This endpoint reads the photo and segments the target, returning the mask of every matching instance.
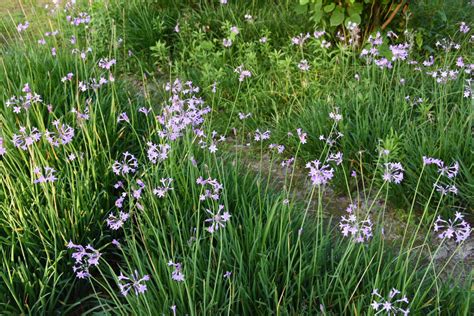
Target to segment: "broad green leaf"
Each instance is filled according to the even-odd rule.
[[[360,15],[362,13],[363,9],[363,4],[361,3],[355,3],[352,5],[347,9],[348,11],[349,16],[356,14]]]
[[[347,23],[349,22],[353,22],[357,24],[358,25],[362,24],[361,23],[361,16],[358,14],[353,14],[348,17],[347,17],[345,21],[345,25],[349,24]]]
[[[299,5],[299,4],[294,7],[294,10],[297,15],[298,14],[305,14],[307,12],[308,8],[308,6],[306,5]]]
[[[332,14],[330,20],[330,25],[332,26],[336,26],[341,25],[344,21],[345,16],[344,11],[345,10],[340,7],[337,7]]]
[[[331,12],[335,9],[335,3],[331,3],[331,4],[324,6],[324,12],[328,13]]]
[[[321,9],[322,4],[316,4],[314,7],[313,14],[312,18],[315,23],[318,24],[321,20],[323,16],[323,12],[322,7]]]
[[[309,0],[300,0],[299,3],[301,5],[305,5],[309,3]]]

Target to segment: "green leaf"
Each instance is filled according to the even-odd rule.
[[[305,5],[309,3],[309,0],[300,0],[299,3],[301,5]]]
[[[415,37],[416,43],[420,50],[423,45],[423,34],[422,36],[421,32],[418,32]]]
[[[294,8],[294,10],[297,15],[304,14],[307,12],[308,8],[308,6],[306,5],[301,5],[297,4]]]
[[[348,12],[349,16],[356,14],[360,15],[362,13],[363,9],[363,4],[361,3],[355,3],[348,8]]]
[[[311,18],[314,22],[314,23],[318,24],[321,20],[323,16],[322,3],[316,3],[313,7],[313,14]]]
[[[335,3],[331,3],[331,4],[324,6],[324,12],[328,13],[333,11],[334,10],[336,6],[335,7]]]
[[[340,7],[337,7],[332,14],[330,20],[330,25],[332,26],[336,26],[341,25],[344,21],[345,16],[344,11],[345,10]]]
[[[349,22],[353,22],[357,24],[358,25],[362,24],[361,23],[361,16],[358,14],[353,14],[348,17],[347,17],[345,21],[345,25],[349,24],[347,23]]]

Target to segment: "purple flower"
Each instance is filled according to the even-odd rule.
[[[260,43],[265,44],[267,41],[268,40],[267,37],[261,37],[259,40]]]
[[[180,32],[180,28],[179,23],[177,23],[174,28],[174,30],[177,34],[178,33]]]
[[[470,29],[468,25],[464,22],[461,22],[460,27],[460,32],[464,33],[464,34],[468,33]]]
[[[380,59],[375,59],[374,62],[380,69],[385,69],[383,68],[391,69],[393,67],[392,64],[387,58],[384,57]]]
[[[130,123],[130,121],[126,112],[122,112],[124,113],[120,113],[118,117],[117,122],[126,121],[128,123]]]
[[[329,113],[329,114],[330,119],[334,120],[334,122],[338,122],[342,120],[343,117],[342,116],[339,112],[339,109],[337,108],[336,107],[335,111]]]
[[[314,30],[313,36],[317,39],[318,39],[326,34],[326,33],[327,32],[323,31],[316,30],[315,32]]]
[[[297,130],[296,130],[301,144],[306,144],[307,142],[307,133],[304,132],[303,133],[301,128],[297,128]]]
[[[471,228],[469,224],[463,218],[465,217],[460,213],[456,211],[454,220],[450,219],[447,221],[443,220],[439,215],[434,225],[434,231],[438,233],[438,237],[441,239],[448,239],[455,238],[456,243],[459,243],[465,240],[469,237],[471,232]]]
[[[29,133],[27,132],[25,127],[20,127],[19,132],[19,134],[14,134],[13,136],[13,140],[14,146],[23,150],[27,150],[27,146],[28,147],[39,141],[41,137],[41,134],[36,127],[31,128]]]
[[[277,153],[280,154],[284,152],[285,148],[285,146],[283,145],[274,144],[270,144],[269,147],[269,149],[276,149]]]
[[[55,171],[56,172],[53,168],[49,167],[45,167],[43,168],[44,172],[41,172],[41,168],[37,167],[35,167],[33,171],[36,175],[38,178],[32,182],[35,184],[40,183],[53,182],[57,180],[57,179],[54,175]]]
[[[319,160],[316,160],[309,162],[306,164],[306,168],[310,169],[309,174],[310,177],[313,185],[324,185],[328,183],[333,177],[334,169],[332,168],[328,165],[322,165],[320,161]]]
[[[456,177],[459,171],[459,164],[456,160],[451,166],[444,166],[444,163],[439,166],[438,172],[442,175],[446,176],[451,179],[452,178]]]
[[[335,153],[337,154],[333,154],[331,153],[327,159],[327,161],[333,161],[337,164],[335,165],[340,165],[342,163],[343,159],[343,154],[340,152]]]
[[[402,44],[394,45],[390,45],[390,49],[392,53],[392,61],[401,60],[405,60],[408,56],[410,45],[406,43]]]
[[[98,63],[98,65],[100,68],[110,70],[111,67],[116,64],[116,60],[114,59],[108,60],[110,59],[105,58],[101,58]]]
[[[109,216],[107,220],[107,226],[109,226],[109,228],[113,230],[117,230],[121,228],[125,222],[126,221],[127,221],[130,215],[121,211],[120,211],[118,216],[116,216],[113,212],[109,214]]]
[[[224,208],[224,206],[220,204],[216,213],[214,213],[208,209],[206,209],[206,212],[210,214],[211,218],[206,219],[205,222],[211,224],[206,229],[208,232],[212,233],[216,232],[219,228],[223,228],[225,227],[225,223],[229,221],[231,216],[229,212],[224,212],[222,215],[221,213]]]
[[[223,276],[224,279],[229,279],[231,277],[232,273],[231,271],[226,271]]]
[[[29,22],[27,21],[26,20],[24,24],[19,23],[17,27],[17,31],[20,33],[26,30],[29,26]]]
[[[377,297],[370,306],[376,311],[376,315],[384,312],[388,315],[396,315],[400,313],[405,316],[409,314],[409,308],[402,308],[403,304],[401,303],[409,304],[407,297],[403,295],[402,298],[393,300],[397,295],[402,293],[398,289],[393,289],[390,291],[388,299],[386,299],[379,294],[378,289],[374,289],[371,295]]]
[[[244,70],[243,67],[245,66],[241,65],[234,69],[234,72],[239,74],[239,81],[242,82],[244,81],[244,79],[252,76],[251,72],[248,70]]]
[[[172,266],[174,269],[171,276],[172,280],[179,282],[184,282],[184,275],[182,272],[182,267],[181,263],[174,263],[174,262],[170,260],[168,263],[168,266]]]
[[[77,17],[73,17],[69,16],[66,17],[67,21],[70,22],[71,25],[78,26],[82,24],[89,24],[91,20],[91,17],[85,12],[80,12]]]
[[[298,67],[301,71],[309,71],[310,67],[310,65],[309,65],[307,60],[305,59],[303,59],[299,62]]]
[[[137,270],[136,269],[129,277],[124,276],[122,271],[118,277],[120,291],[123,296],[126,296],[131,289],[133,289],[136,295],[142,294],[147,290],[147,286],[143,283],[150,280],[150,278],[147,274],[140,278]]]
[[[231,39],[229,38],[224,38],[223,41],[223,46],[227,48],[232,46],[233,43]]]
[[[72,81],[72,79],[74,75],[73,73],[68,73],[68,74],[60,80],[63,82],[68,81]]]
[[[435,190],[441,193],[441,195],[447,195],[448,193],[452,193],[456,195],[458,192],[458,190],[455,185],[448,185],[444,186],[436,184],[434,184]]]
[[[442,160],[435,158],[424,156],[423,157],[423,163],[426,167],[426,165],[434,164],[438,166],[438,167],[442,167],[444,164],[444,162]]]
[[[280,165],[284,168],[289,168],[293,163],[295,159],[293,158],[295,157],[292,157],[286,160],[283,160]]]
[[[45,137],[50,144],[56,147],[58,147],[61,143],[61,145],[65,145],[71,142],[75,134],[75,133],[74,129],[70,126],[65,124],[60,124],[59,120],[55,120],[52,125],[56,128],[56,132],[51,132],[47,130],[46,129],[45,136]]]
[[[233,34],[238,35],[240,33],[239,29],[235,26],[233,26],[230,28],[230,32]]]
[[[125,175],[129,173],[134,173],[137,171],[138,165],[137,159],[131,154],[128,152],[124,152],[123,155],[122,161],[120,162],[116,160],[113,165],[112,167],[113,171],[116,175]]]
[[[140,107],[138,110],[138,112],[145,114],[146,117],[151,111],[151,108]]]
[[[346,211],[350,215],[346,216],[342,216],[340,221],[339,226],[344,237],[351,236],[356,243],[361,243],[369,240],[372,236],[372,224],[370,218],[363,220],[359,219],[355,213],[356,210],[358,209],[356,205],[350,204],[346,210]]]
[[[250,113],[245,113],[247,114],[241,113],[239,113],[239,118],[240,120],[244,120],[250,117],[251,117],[252,114]]]
[[[97,266],[99,262],[101,255],[99,251],[95,249],[90,245],[84,247],[81,245],[77,245],[69,241],[67,248],[69,249],[73,249],[76,251],[72,254],[72,258],[76,260],[72,270],[76,273],[76,277],[80,279],[87,278],[91,276],[88,269],[92,266]]]
[[[153,192],[157,197],[162,198],[165,196],[168,191],[173,190],[173,189],[171,186],[171,184],[173,180],[172,178],[163,178],[159,181],[162,183],[162,186],[154,189]]]
[[[268,131],[268,130],[262,133],[258,128],[255,133],[254,138],[255,141],[259,141],[268,140],[270,137],[270,133],[272,132]]]
[[[383,180],[392,183],[400,184],[403,179],[404,174],[403,173],[404,170],[401,164],[401,163],[396,162],[398,163],[389,162],[389,163],[384,163],[385,169],[383,176]]]
[[[217,201],[220,197],[220,192],[223,188],[222,184],[221,184],[215,179],[213,179],[209,178],[204,180],[201,176],[196,181],[197,184],[202,186],[209,185],[212,187],[212,190],[205,189],[203,193],[200,196],[200,201],[204,201],[208,198],[210,198]]]
[[[151,142],[147,143],[148,148],[147,153],[148,159],[154,164],[158,163],[156,162],[161,162],[167,159],[168,157],[169,150],[171,149],[171,146],[167,144],[162,145],[162,144],[157,145]]]
[[[111,243],[118,248],[122,247],[121,246],[120,242],[116,239],[113,239]]]
[[[434,58],[435,57],[431,56],[430,55],[429,60],[427,60],[423,61],[423,65],[426,67],[429,67],[433,65],[434,63]]]
[[[2,156],[6,154],[6,148],[4,146],[3,142],[4,142],[2,137],[0,137],[0,156]]]
[[[310,38],[310,34],[308,33],[304,35],[305,34],[301,33],[299,35],[292,38],[291,41],[293,45],[298,45],[302,46],[306,40]]]

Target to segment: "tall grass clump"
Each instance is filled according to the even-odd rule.
[[[281,314],[333,315],[358,314],[469,315],[472,311],[472,265],[468,262],[471,227],[462,211],[453,211],[455,193],[468,200],[469,153],[461,147],[470,145],[461,115],[468,115],[465,103],[456,104],[458,91],[432,83],[421,71],[416,80],[405,75],[410,66],[393,62],[393,70],[379,70],[379,56],[361,62],[354,46],[329,50],[329,40],[285,33],[285,24],[292,20],[288,2],[274,7],[255,1],[244,5],[203,2],[198,5],[134,1],[54,2],[19,22],[1,21],[5,42],[1,47],[0,95],[4,105],[0,109],[0,278],[0,306],[4,314],[118,314],[122,315]],[[421,130],[418,110],[423,104],[402,109],[402,100],[391,108],[386,103],[405,94],[389,86],[405,77],[407,86],[436,100],[438,121],[455,125],[442,135],[437,124]],[[409,188],[402,218],[395,218],[389,198],[403,191],[402,185]],[[437,141],[448,144],[443,154],[429,150]],[[333,188],[336,181],[346,197],[336,197]],[[273,20],[275,11],[285,13],[280,24]],[[350,108],[344,102],[351,98],[362,98]],[[369,123],[369,114],[384,122]],[[353,95],[341,89],[351,83]],[[347,80],[356,73],[360,81]],[[242,20],[242,9],[251,10]]]

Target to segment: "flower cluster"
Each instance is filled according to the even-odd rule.
[[[332,161],[336,163],[336,165],[340,165],[342,163],[343,159],[343,153],[339,152],[335,153],[330,153],[327,159],[328,162]]]
[[[245,66],[241,65],[234,69],[234,72],[239,74],[239,81],[242,82],[244,81],[244,79],[252,76],[252,73],[248,70],[244,70],[243,67]]]
[[[334,169],[332,168],[328,165],[322,165],[322,164],[319,160],[316,160],[309,162],[306,164],[306,168],[310,169],[309,174],[312,184],[318,186],[327,184],[333,177],[334,175]]]
[[[13,113],[19,114],[22,109],[26,112],[33,104],[42,103],[43,101],[40,95],[33,93],[27,82],[21,91],[26,94],[22,96],[14,96],[7,100],[5,104],[8,107],[13,106]]]
[[[171,275],[172,280],[179,282],[184,282],[185,278],[184,274],[182,272],[182,267],[181,263],[174,263],[174,262],[170,260],[168,263],[168,266],[170,266],[174,268]]]
[[[434,164],[438,167],[438,171],[441,175],[445,176],[450,179],[456,177],[459,171],[459,164],[456,160],[453,164],[449,166],[445,166],[445,162],[440,159],[431,157],[423,156],[423,163],[425,166]]]
[[[206,209],[206,212],[210,214],[212,216],[204,221],[211,224],[206,228],[208,232],[212,233],[216,232],[219,228],[224,228],[227,221],[229,221],[231,216],[229,212],[225,211],[222,215],[221,213],[224,208],[224,206],[219,204],[217,212],[214,213],[208,209]]]
[[[150,161],[154,164],[166,160],[168,157],[169,149],[170,151],[171,147],[168,143],[163,145],[161,144],[157,145],[151,142],[147,142],[148,149],[147,150],[147,156]]]
[[[342,216],[340,221],[339,226],[344,237],[348,237],[350,235],[356,243],[361,243],[369,240],[372,236],[372,223],[369,217],[363,220],[359,219],[355,213],[358,208],[355,204],[350,204],[346,210],[349,216]]]
[[[76,273],[76,278],[82,279],[90,277],[89,268],[92,266],[97,266],[99,262],[100,256],[101,258],[101,253],[90,245],[84,247],[81,245],[76,245],[70,241],[67,246],[68,249],[73,249],[76,251],[72,254],[72,258],[76,260],[72,270]]]
[[[305,34],[301,33],[300,34],[294,37],[292,37],[291,42],[293,45],[297,45],[302,46],[306,40],[310,38],[310,34],[308,33]]]
[[[49,167],[45,167],[43,168],[44,172],[41,171],[41,168],[37,167],[35,167],[33,171],[34,173],[37,177],[38,178],[32,182],[35,184],[40,183],[53,182],[57,180],[57,179],[54,174],[56,172],[53,168]]]
[[[172,95],[169,100],[170,104],[168,105],[164,105],[162,114],[156,117],[162,128],[157,134],[162,138],[166,138],[173,141],[182,136],[187,127],[196,127],[202,124],[204,120],[204,116],[209,113],[211,109],[207,105],[205,108],[203,99],[195,96],[195,93],[200,91],[199,87],[194,87],[190,81],[183,83],[178,79],[171,83],[167,83],[165,87],[165,91],[171,91]]]
[[[171,186],[171,184],[173,180],[172,178],[162,178],[160,181],[162,185],[163,186],[158,187],[153,190],[153,195],[154,193],[157,197],[162,198],[165,196],[168,191],[173,190],[173,189]]]
[[[112,167],[113,171],[116,175],[121,175],[123,176],[130,173],[134,173],[136,172],[138,167],[138,163],[137,159],[133,155],[128,152],[125,152],[121,161],[122,162],[120,162],[116,160],[113,165]]]
[[[384,298],[379,294],[378,289],[373,289],[372,295],[376,297],[371,305],[374,310],[376,311],[376,315],[384,312],[388,315],[395,315],[400,314],[405,316],[409,314],[409,309],[403,307],[403,303],[408,305],[409,303],[407,297],[403,295],[400,299],[395,299],[401,292],[396,289],[392,289],[389,293],[388,299]]]
[[[310,67],[310,66],[307,60],[306,59],[302,59],[298,64],[298,68],[302,71],[309,71]]]
[[[223,188],[222,184],[221,184],[215,179],[210,178],[206,179],[201,178],[200,176],[196,181],[197,184],[202,186],[209,185],[213,188],[211,189],[213,190],[205,189],[203,194],[200,195],[200,200],[203,201],[209,198],[213,199],[214,200],[219,200],[220,196],[220,193]]]
[[[258,128],[255,132],[254,139],[255,141],[259,141],[268,140],[270,137],[271,132],[268,130],[264,132],[261,132]]]
[[[53,126],[57,129],[56,130],[55,132],[51,132],[47,130],[46,129],[45,136],[46,138],[49,143],[54,146],[57,147],[60,145],[65,145],[71,142],[75,134],[75,133],[74,129],[70,126],[65,124],[61,124],[58,119],[53,122]]]
[[[385,168],[385,170],[383,176],[383,180],[392,183],[400,184],[403,179],[404,175],[404,173],[403,175],[404,170],[401,164],[402,163],[397,162],[397,163],[390,162],[384,164]]]
[[[211,154],[217,152],[218,149],[216,144],[224,142],[226,138],[223,134],[218,137],[218,133],[216,131],[212,131],[211,134],[210,140],[207,141],[205,140],[206,136],[203,130],[199,129],[195,129],[194,132],[199,139],[198,145],[203,149],[207,148]]]
[[[118,277],[120,291],[124,297],[125,296],[126,296],[131,289],[133,289],[136,295],[142,294],[147,290],[147,286],[143,283],[150,280],[150,278],[148,275],[144,275],[144,276],[140,278],[137,270],[136,270],[129,276],[131,277],[124,276],[122,271]]]
[[[454,220],[450,219],[447,221],[443,220],[439,215],[434,225],[434,231],[438,233],[438,237],[441,239],[449,239],[454,238],[457,243],[459,243],[465,240],[469,237],[471,232],[471,228],[469,224],[464,220],[464,216],[460,213],[456,211]]]
[[[24,24],[20,23],[19,23],[17,27],[17,31],[20,33],[26,30],[29,26],[29,22],[27,21],[26,20]]]
[[[110,70],[111,67],[116,64],[116,60],[114,59],[108,60],[110,59],[104,58],[103,58],[99,60],[98,65],[99,67],[103,69]]]
[[[113,212],[109,214],[109,216],[107,220],[107,226],[109,226],[109,228],[113,230],[117,230],[121,228],[123,225],[128,219],[130,215],[121,211],[120,211],[117,217]]]
[[[41,134],[37,128],[35,127],[30,128],[29,134],[27,131],[25,127],[20,127],[19,132],[19,134],[14,134],[13,136],[13,140],[14,146],[23,150],[27,150],[27,148],[37,142],[41,139]]]
[[[90,15],[85,12],[80,12],[77,17],[75,17],[67,16],[66,19],[71,25],[78,26],[82,24],[89,24],[91,20],[91,19]]]

